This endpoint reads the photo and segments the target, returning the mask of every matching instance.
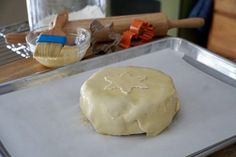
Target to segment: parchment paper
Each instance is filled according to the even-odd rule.
[[[164,132],[158,136],[152,137],[146,137],[145,135],[123,136],[108,136],[97,134],[90,125],[83,123],[80,119],[79,99],[80,93],[80,86],[97,69],[58,80],[49,82],[45,84],[7,94],[0,97],[0,138],[11,155],[15,157],[88,157],[100,156],[102,157],[111,156],[115,157],[122,156],[132,156],[139,157],[143,156],[175,157],[186,156],[213,144],[223,140],[236,134],[236,127],[235,123],[236,117],[236,88],[235,88],[208,75],[185,62],[182,58],[182,53],[174,51],[170,49],[166,49],[161,51],[125,61],[110,66],[127,66],[125,65],[152,67],[160,70],[170,75],[174,80],[181,103],[181,109],[170,126]]]

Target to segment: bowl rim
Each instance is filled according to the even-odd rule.
[[[75,32],[67,33],[70,35],[74,35],[72,36],[78,37],[78,32],[82,30],[82,31],[86,33],[87,37],[86,37],[84,42],[79,44],[75,43],[75,45],[65,45],[68,46],[76,46],[81,49],[88,47],[86,46],[87,47],[83,46],[86,45],[90,44],[91,38],[91,33],[90,31],[86,29],[81,27],[77,27]],[[35,31],[29,31],[31,32],[27,33],[26,37],[25,37],[27,45],[29,46],[29,49],[33,55],[35,50],[36,45],[36,41],[39,35],[39,32]]]

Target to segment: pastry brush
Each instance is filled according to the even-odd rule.
[[[68,22],[68,13],[66,12],[62,12],[58,14],[54,21],[53,26],[50,30],[45,31],[40,34],[37,40],[37,43],[36,48],[34,54],[34,56],[47,57],[56,57],[60,55],[61,50],[66,42],[67,42],[66,34],[63,30],[64,25]]]

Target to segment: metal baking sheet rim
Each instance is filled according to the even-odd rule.
[[[236,64],[215,54],[192,43],[183,39],[174,37],[169,37],[163,39],[140,46],[121,51],[107,55],[98,57],[92,59],[86,60],[47,72],[35,74],[31,76],[0,84],[0,95],[8,93],[22,89],[27,88],[60,78],[69,76],[96,68],[132,58],[151,53],[155,51],[162,50],[168,48],[178,51],[184,52],[181,57],[187,62],[191,64],[201,70],[216,78],[233,86],[236,87]],[[236,135],[203,149],[188,156],[189,157],[194,157],[205,156],[210,154],[227,146],[236,142]],[[5,149],[3,145],[0,140],[0,157],[10,157],[9,152]],[[136,49],[141,49],[144,51],[135,52]]]
[[[0,84],[0,95],[26,88],[44,83],[53,80],[69,76],[96,68],[111,64],[150,53],[168,48],[170,48],[174,50],[183,52],[182,58],[189,63],[193,65],[203,71],[219,79],[236,87],[236,64],[211,52],[192,43],[183,39],[174,37],[169,37],[156,41],[140,46],[135,47],[110,54],[79,62],[69,65],[53,70],[40,73],[33,74],[33,75],[15,80]],[[136,48],[144,50],[137,53],[135,52]]]

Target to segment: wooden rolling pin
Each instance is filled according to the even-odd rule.
[[[141,14],[131,15],[121,16],[117,16],[102,18],[98,18],[97,20],[103,24],[108,24],[113,23],[113,31],[116,32],[121,33],[129,29],[129,27],[131,23],[134,19],[142,19],[142,20],[150,23],[151,24],[155,27],[155,32],[156,36],[163,37],[161,36],[166,36],[169,29],[176,28],[195,28],[200,27],[204,25],[204,19],[200,18],[191,18],[178,20],[174,20],[174,21],[170,20],[162,13],[149,13],[147,14]],[[86,20],[82,20],[70,21],[65,25],[64,30],[67,33],[75,33],[77,27],[81,27],[89,30],[89,27],[92,21],[92,19],[88,19]],[[26,41],[21,39],[25,39],[25,37],[26,33],[16,34],[18,33],[12,33],[5,36],[5,39],[7,43],[15,43],[24,42]],[[106,35],[110,32],[103,32],[101,33],[96,33],[95,37],[97,41],[105,41],[109,40],[108,35]]]

